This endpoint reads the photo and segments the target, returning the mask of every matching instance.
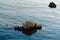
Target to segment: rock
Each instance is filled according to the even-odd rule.
[[[27,35],[31,35],[37,31],[38,29],[42,29],[42,26],[34,22],[28,21],[24,23],[23,22],[22,26],[17,26],[13,29],[20,31],[21,31],[25,34]]]
[[[13,28],[16,30],[17,30],[21,31],[22,29],[22,27],[21,26],[17,26]]]
[[[34,30],[28,30],[22,31],[23,34],[31,36],[32,34],[36,33],[37,30],[36,29]]]
[[[38,29],[43,27],[41,25],[37,25],[37,23],[29,21],[28,21],[24,23],[23,24],[22,26],[24,30],[26,30],[29,29],[27,30]]]
[[[42,29],[42,26],[41,25],[37,25],[36,28],[37,29]]]
[[[56,4],[54,2],[50,2],[50,4],[48,6],[51,8],[56,8]]]

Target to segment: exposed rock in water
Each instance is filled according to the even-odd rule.
[[[48,6],[51,8],[56,8],[56,4],[54,2],[50,2],[50,4]]]
[[[35,29],[31,30],[26,30],[21,32],[26,35],[30,35],[30,36],[38,31]]]
[[[22,24],[24,25],[21,26],[17,26],[13,29],[20,31],[21,31],[25,34],[27,35],[31,35],[37,31],[38,29],[42,29],[42,26],[34,22],[28,21]]]

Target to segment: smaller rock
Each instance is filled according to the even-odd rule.
[[[54,2],[50,2],[50,4],[48,6],[51,8],[56,8],[56,4]]]

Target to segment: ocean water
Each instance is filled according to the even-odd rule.
[[[53,0],[56,4],[57,6],[57,8],[49,8],[48,5],[52,0],[4,0],[0,0],[0,40],[60,40],[60,2],[59,4],[60,0]],[[26,21],[33,21],[38,23],[42,25],[43,26],[42,30],[36,30],[38,31],[30,36],[26,35],[19,31],[15,31],[14,28],[15,25],[23,25],[21,24],[25,22]]]

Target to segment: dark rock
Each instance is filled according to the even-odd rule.
[[[14,27],[15,30],[17,30],[21,31],[22,29],[22,27],[18,26]]]
[[[24,25],[21,26],[17,26],[13,29],[20,31],[23,31],[21,32],[27,35],[31,35],[37,31],[38,29],[42,29],[42,26],[34,22],[28,21],[22,24]]]
[[[22,31],[23,34],[31,36],[32,34],[36,33],[37,30],[35,29],[31,30],[26,30]]]
[[[56,4],[54,2],[50,2],[50,4],[48,6],[51,8],[56,8]]]

